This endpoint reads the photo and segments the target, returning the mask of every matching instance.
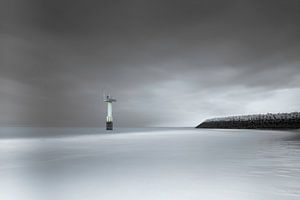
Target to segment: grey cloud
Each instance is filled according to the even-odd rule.
[[[276,102],[281,111],[300,109],[296,105],[297,90],[300,86],[300,27],[300,4],[298,0],[276,1],[216,1],[178,1],[165,0],[155,1],[141,0],[119,1],[59,1],[12,0],[1,2],[0,65],[0,123],[5,124],[19,124],[77,126],[98,126],[104,123],[105,104],[101,103],[101,91],[110,90],[119,100],[115,107],[115,116],[120,126],[152,126],[193,125],[207,117],[247,113],[256,110],[252,105],[266,105],[262,111],[278,111],[275,100],[273,105],[269,105],[273,96],[280,98],[280,94],[288,97],[289,106]]]

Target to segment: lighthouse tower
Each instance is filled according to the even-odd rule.
[[[113,130],[113,124],[112,109],[112,103],[117,101],[115,100],[117,99],[113,99],[110,95],[105,95],[104,98],[104,102],[108,103],[107,104],[107,110],[106,125],[106,130]]]

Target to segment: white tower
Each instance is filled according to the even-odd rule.
[[[113,130],[113,124],[112,109],[112,103],[117,101],[115,100],[117,99],[113,99],[110,95],[104,95],[104,102],[108,103],[107,104],[107,110],[106,125],[106,130]]]

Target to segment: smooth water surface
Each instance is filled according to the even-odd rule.
[[[166,200],[217,199],[224,200],[228,199],[247,200],[269,199],[276,200],[300,199],[300,131],[225,130],[199,129],[186,128],[170,129],[122,129],[112,132],[107,132],[99,128],[0,128],[0,199],[7,200],[131,200]]]

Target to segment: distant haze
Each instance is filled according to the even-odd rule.
[[[71,0],[2,0],[0,4],[0,125],[10,125],[57,126],[104,126],[106,105],[102,102],[102,91],[109,91],[118,101],[114,106],[114,118],[118,126],[195,126],[207,118],[241,114],[300,111],[300,0],[294,0],[180,0],[124,0],[120,1],[104,0],[87,0],[83,1]]]

